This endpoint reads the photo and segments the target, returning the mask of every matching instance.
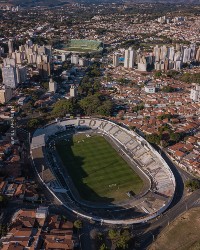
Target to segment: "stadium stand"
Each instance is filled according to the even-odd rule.
[[[137,198],[133,199],[128,203],[120,202],[120,209],[124,204],[124,208],[134,207],[142,211],[143,215],[151,215],[152,218],[164,211],[170,204],[174,195],[176,183],[172,172],[169,167],[157,151],[156,151],[142,138],[132,131],[127,130],[112,122],[100,119],[90,119],[86,118],[84,119],[68,119],[51,124],[36,130],[33,136],[31,146],[31,151],[33,160],[39,174],[49,186],[52,189],[56,187],[61,188],[66,188],[68,191],[64,194],[57,194],[61,200],[63,200],[66,205],[75,211],[88,214],[88,209],[89,209],[95,213],[99,212],[102,208],[97,206],[96,210],[92,210],[96,206],[82,202],[80,207],[79,201],[75,200],[71,192],[69,183],[65,180],[65,176],[61,172],[58,165],[56,163],[49,155],[48,151],[45,145],[51,141],[54,137],[58,136],[60,132],[64,133],[66,126],[74,125],[74,129],[78,131],[82,127],[97,131],[111,138],[113,142],[120,144],[126,151],[129,158],[134,162],[136,167],[146,176],[147,176],[151,184],[149,190],[144,194],[139,195]],[[83,208],[83,204],[87,206],[87,208]],[[114,215],[114,207],[113,209],[112,219]],[[148,219],[144,216],[144,220]]]

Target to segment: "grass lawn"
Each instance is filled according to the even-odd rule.
[[[172,249],[177,250],[199,250],[200,248],[200,208],[193,208],[187,212],[182,215],[166,228],[159,238],[155,241],[150,248],[150,250],[161,250],[159,249],[166,250]]]
[[[136,174],[111,145],[105,140],[103,136],[95,135],[88,137],[84,134],[76,134],[71,141],[63,140],[56,145],[57,150],[73,181],[81,197],[87,200],[93,201],[114,202],[129,198],[126,193],[132,190],[136,195],[140,192],[143,186],[143,182],[140,177]]]

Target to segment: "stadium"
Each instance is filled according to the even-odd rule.
[[[81,39],[73,39],[71,40],[70,40],[69,44],[64,45],[62,49],[67,51],[74,52],[101,52],[103,49],[103,43],[100,41],[91,40]]]
[[[124,225],[142,223],[158,216],[168,208],[173,199],[176,185],[174,176],[169,167],[157,151],[156,151],[141,137],[132,131],[110,121],[97,118],[78,118],[76,119],[67,119],[49,124],[41,128],[37,129],[33,135],[31,145],[31,155],[36,172],[40,180],[48,190],[57,200],[62,205],[79,216],[95,221],[108,224],[117,224]]]

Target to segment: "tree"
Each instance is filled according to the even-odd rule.
[[[146,140],[150,143],[157,144],[157,146],[160,142],[161,138],[161,136],[157,134],[149,134],[151,135],[146,135]]]
[[[132,108],[132,112],[137,112],[144,109],[144,104],[142,103],[140,104],[139,104]]]
[[[170,93],[175,91],[175,88],[174,88],[170,86],[164,86],[162,89],[163,92]]]
[[[104,242],[100,247],[99,250],[108,250],[108,248],[105,244]]]
[[[36,118],[32,118],[34,119],[29,120],[27,124],[28,128],[31,129],[35,129],[40,125],[40,121]]]
[[[80,220],[76,220],[74,223],[74,227],[77,229],[81,229],[82,227],[82,221]]]
[[[129,245],[130,239],[131,241],[132,236],[128,230],[124,230],[118,231],[112,229],[108,231],[108,235],[111,240],[113,245],[115,245],[117,249],[127,249]]]
[[[132,237],[129,231],[127,230],[125,230],[121,232],[116,244],[117,248],[123,249],[127,249],[129,244],[129,242]]]
[[[77,108],[78,110],[78,105],[75,99],[73,98],[72,98],[68,100],[64,99],[60,100],[57,102],[56,102],[52,111],[52,114],[57,117],[63,117],[67,114],[69,113],[70,114],[74,114],[76,110]]]
[[[6,197],[2,195],[0,195],[0,208],[6,207],[8,201],[7,197]]]
[[[193,74],[189,73],[184,73],[180,78],[180,80],[185,82],[188,83],[200,83],[200,73],[191,73]]]
[[[95,92],[99,91],[101,87],[101,83],[99,81],[95,81],[93,85],[93,88]]]
[[[135,131],[136,127],[137,126],[130,126],[130,128],[131,130]]]
[[[195,179],[191,180],[186,181],[185,186],[191,190],[192,191],[196,191],[194,190],[200,189],[200,181]]]
[[[85,114],[90,115],[97,113],[98,108],[101,106],[101,102],[98,96],[96,95],[90,95],[92,96],[88,96],[84,98],[80,101],[80,106],[83,110]]]
[[[104,235],[101,233],[99,233],[98,232],[97,237],[99,241],[103,241]]]
[[[49,82],[42,82],[41,84],[44,89],[47,90],[49,89]]]
[[[95,68],[94,69],[90,71],[89,76],[92,77],[97,77],[101,76],[101,72],[100,69],[96,68]]]
[[[169,119],[173,116],[170,114],[164,114],[156,117],[160,120],[161,120],[168,118]]]
[[[105,116],[109,116],[111,114],[113,107],[113,103],[109,100],[105,100],[107,101],[103,102],[103,104],[98,108],[97,113],[100,115]]]
[[[154,76],[158,78],[162,76],[162,72],[160,71],[156,71],[154,74]]]
[[[5,224],[0,224],[0,237],[5,236],[7,233],[7,225]]]
[[[167,72],[167,77],[174,78],[179,74],[179,72],[174,70],[171,70]]]
[[[179,135],[181,134],[175,133],[170,133],[170,139],[173,141],[178,142],[179,141],[181,136]]]
[[[162,126],[158,128],[158,130],[161,136],[164,131],[168,131],[170,134],[172,130],[171,129],[170,125],[169,124],[166,124],[162,125]]]
[[[120,237],[117,242],[116,244],[117,248],[122,249],[127,249],[128,248],[128,244],[124,237]]]
[[[111,240],[113,240],[117,238],[119,234],[118,233],[116,230],[111,229],[108,231],[108,235]]]

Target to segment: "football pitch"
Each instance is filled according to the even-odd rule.
[[[130,191],[136,194],[140,192],[143,186],[143,181],[131,168],[128,164],[103,136],[99,135],[76,134],[72,139],[63,140],[57,143],[56,146],[57,151],[62,161],[73,181],[80,195],[83,199],[91,201],[112,202],[120,201],[128,198],[126,193]]]

